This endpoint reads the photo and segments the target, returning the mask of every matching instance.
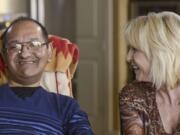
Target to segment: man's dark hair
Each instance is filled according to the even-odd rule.
[[[47,43],[48,39],[48,33],[45,27],[40,23],[38,21],[28,17],[20,17],[18,18],[11,22],[11,23],[6,29],[2,35],[1,37],[2,39],[2,49],[4,52],[5,48],[5,47],[7,43],[8,37],[8,33],[9,29],[15,25],[16,24],[22,21],[28,21],[33,22],[39,26],[41,27],[42,31],[43,38],[44,38]]]

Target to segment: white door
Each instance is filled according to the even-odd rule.
[[[112,91],[113,75],[112,71],[113,67],[113,60],[112,47],[113,49],[112,38],[113,34],[112,31],[113,21],[112,23],[113,18],[112,9],[112,0],[76,0],[76,25],[77,43],[80,49],[80,60],[78,68],[77,77],[77,98],[82,108],[88,113],[95,135],[115,135],[113,128],[113,110],[112,97],[113,89]]]

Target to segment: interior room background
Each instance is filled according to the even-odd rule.
[[[82,108],[88,113],[95,135],[120,135],[120,129],[118,101],[118,94],[123,86],[134,79],[133,74],[129,69],[126,60],[126,54],[128,49],[125,44],[123,34],[123,29],[128,20],[137,16],[140,15],[146,14],[151,11],[160,12],[158,11],[169,10],[180,13],[180,4],[179,0],[0,0],[0,29],[4,28],[13,19],[19,16],[29,16],[39,21],[44,24],[50,34],[54,34],[63,37],[67,38],[78,45],[80,52],[80,59],[77,71],[73,80],[73,90],[74,96],[79,102]]]

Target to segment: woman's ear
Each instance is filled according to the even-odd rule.
[[[48,43],[48,62],[51,62],[52,58],[52,54],[53,50],[52,42]]]

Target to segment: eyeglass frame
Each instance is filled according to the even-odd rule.
[[[26,42],[15,42],[15,44],[17,44],[21,45],[20,49],[18,51],[18,48],[15,52],[14,50],[14,53],[18,53],[18,54],[22,53],[23,46],[27,46],[30,47],[31,52],[33,49],[33,47],[35,47],[36,49],[37,49],[41,48],[45,45],[46,45],[47,47],[50,42],[49,41],[45,42],[36,41],[28,41]],[[8,54],[10,52],[8,50],[10,49],[8,49],[10,45],[7,45],[12,43],[7,43],[7,44],[4,49]],[[37,47],[36,46],[32,46],[34,45],[33,44],[33,42],[38,42],[41,44],[36,48]]]

